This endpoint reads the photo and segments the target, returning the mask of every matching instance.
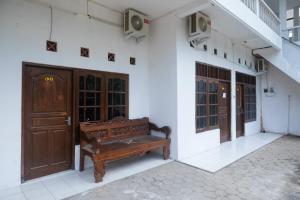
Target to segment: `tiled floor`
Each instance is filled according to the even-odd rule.
[[[142,157],[133,158],[112,163],[107,166],[106,171],[103,182],[99,183],[98,184],[94,183],[93,171],[92,167],[82,172],[74,171],[70,171],[55,175],[50,176],[40,179],[34,180],[30,182],[23,184],[19,187],[17,187],[1,191],[0,192],[0,200],[56,200],[63,199],[67,197],[72,196],[76,194],[81,193],[94,188],[125,177],[165,164],[171,161],[171,160],[166,161],[162,159],[162,156],[153,153]]]
[[[161,166],[105,185],[67,199],[70,200],[300,200],[300,137],[285,136],[258,150],[250,154],[229,166],[213,174],[187,165],[176,162],[172,162]]]
[[[180,162],[196,167],[209,172],[213,173],[227,166],[245,156],[266,145],[283,136],[279,134],[269,133],[260,133],[256,134],[250,136],[238,138],[237,140],[231,142],[227,142],[222,144],[216,148],[210,150],[183,160],[180,160]]]

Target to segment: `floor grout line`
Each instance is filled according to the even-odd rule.
[[[49,193],[53,198],[53,199],[57,200],[50,190],[48,188],[44,183],[42,180],[41,183]]]

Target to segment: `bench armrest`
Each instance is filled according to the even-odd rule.
[[[165,134],[166,138],[166,139],[170,139],[171,130],[170,127],[166,126],[159,128],[156,124],[152,123],[149,122],[149,128],[150,132],[152,130],[160,132]]]

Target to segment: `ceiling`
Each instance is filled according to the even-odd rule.
[[[151,20],[156,19],[172,11],[181,11],[185,9],[193,9],[194,4],[207,2],[207,0],[88,0],[95,3],[95,2],[103,7],[108,8],[113,11],[122,12],[128,8],[132,8],[140,11],[148,15]],[[217,6],[207,6],[201,11],[209,16],[212,20],[213,27],[214,31],[219,32],[220,34],[232,39],[233,43],[242,43],[252,49],[262,47],[269,46],[265,41],[260,38],[252,31],[246,26],[233,17],[221,8]],[[46,3],[53,5],[58,5],[63,8],[76,11],[85,12],[86,6],[86,0],[29,0],[32,1],[36,1]]]
[[[219,7],[215,6],[212,6],[200,11],[207,15],[212,19],[212,25],[214,30],[228,37],[229,38],[231,38],[234,43],[241,43],[248,47],[252,49],[259,48],[267,46],[269,46],[269,44],[259,37],[247,27],[229,14]]]
[[[94,1],[104,5],[111,8],[121,11],[123,11],[128,8],[132,8],[140,11],[146,14],[152,19],[158,18],[168,13],[169,12],[176,10],[190,3],[196,1],[194,0],[120,0],[92,0]]]

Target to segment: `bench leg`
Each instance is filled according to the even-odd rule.
[[[85,159],[85,155],[83,150],[80,150],[80,167],[79,171],[83,171],[84,169]]]
[[[163,149],[163,155],[165,160],[168,160],[170,157],[170,145],[168,144],[164,146]]]
[[[95,182],[97,183],[102,181],[103,179],[104,173],[105,175],[105,170],[104,161],[94,161],[94,168],[95,166],[94,172]]]

